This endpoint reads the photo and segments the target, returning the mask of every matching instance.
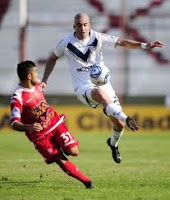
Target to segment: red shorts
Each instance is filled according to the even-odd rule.
[[[69,131],[67,127],[64,123],[61,123],[58,127],[48,134],[46,135],[42,138],[41,139],[34,142],[35,147],[45,159],[46,163],[49,164],[55,162],[56,155],[61,153],[62,151],[65,152],[66,152],[75,146],[79,145],[78,144],[78,141]]]

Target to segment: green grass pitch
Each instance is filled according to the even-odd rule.
[[[3,200],[87,200],[170,200],[170,133],[158,133],[154,134],[146,133],[125,133],[119,145],[123,160],[121,164],[114,163],[112,159],[110,150],[106,144],[106,140],[110,134],[109,133],[95,134],[84,133],[75,135],[79,140],[80,146],[80,153],[78,157],[69,157],[79,168],[83,172],[93,180],[94,188],[90,190],[86,189],[82,183],[64,174],[56,164],[49,165],[45,164],[40,154],[36,152],[32,144],[27,139],[24,133],[13,132],[9,133],[1,132],[0,135],[0,199]]]

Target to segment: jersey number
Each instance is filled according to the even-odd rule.
[[[74,143],[74,139],[73,138],[70,134],[69,132],[65,132],[67,133],[62,133],[60,136],[60,138],[61,136],[64,141],[65,146],[69,146],[67,145]]]

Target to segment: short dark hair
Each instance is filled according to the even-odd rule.
[[[30,68],[35,67],[36,66],[34,62],[28,60],[26,61],[25,61],[18,63],[17,68],[17,73],[20,80],[22,81],[27,79],[27,76],[29,72]]]

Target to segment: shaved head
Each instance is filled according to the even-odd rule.
[[[88,20],[90,22],[89,16],[85,13],[77,13],[79,14],[75,15],[74,20],[74,24],[76,24],[79,20],[80,19],[82,18]]]
[[[75,34],[78,39],[83,40],[89,37],[89,36],[91,25],[89,17],[86,13],[77,13],[79,14],[75,15],[74,19],[74,23],[73,27],[75,31]]]

